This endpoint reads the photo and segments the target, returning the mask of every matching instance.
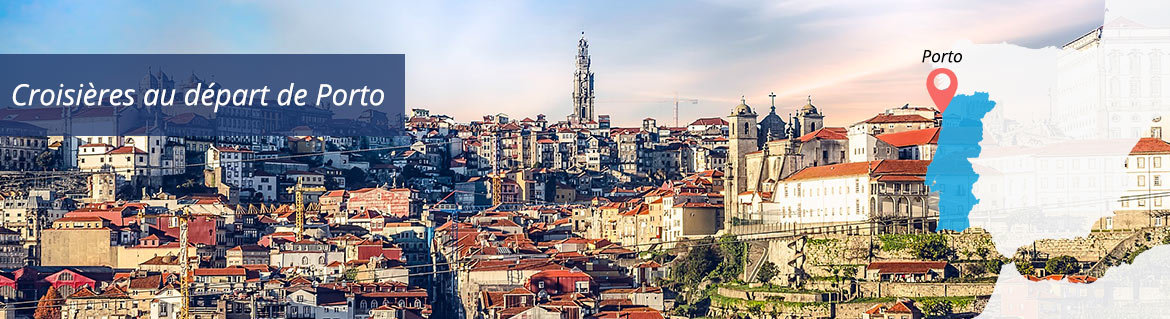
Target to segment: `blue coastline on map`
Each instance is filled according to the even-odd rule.
[[[943,115],[942,126],[935,154],[926,174],[926,184],[931,186],[932,191],[939,191],[939,216],[938,230],[946,229],[960,231],[970,227],[968,216],[972,208],[978,201],[972,193],[973,184],[978,178],[969,159],[978,157],[981,151],[979,144],[983,137],[983,118],[996,104],[989,99],[987,93],[977,92],[973,95],[960,95],[953,98]]]

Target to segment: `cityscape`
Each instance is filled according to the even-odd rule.
[[[642,118],[640,126],[620,127],[597,104],[588,38],[578,38],[568,116],[489,114],[467,121],[417,107],[406,112],[401,137],[299,135],[306,127],[291,128],[286,136],[205,136],[198,133],[241,125],[198,114],[157,114],[131,106],[88,109],[0,109],[0,126],[10,137],[0,137],[0,210],[0,315],[4,318],[475,318],[479,319],[832,318],[967,318],[979,315],[994,290],[1001,268],[1010,264],[1029,279],[1092,283],[1111,265],[1126,263],[1154,244],[1170,242],[1163,226],[1162,199],[1123,201],[1117,217],[1101,219],[1087,238],[1042,240],[1012,256],[1000,256],[988,233],[980,229],[939,230],[939,195],[925,179],[945,123],[938,108],[910,103],[875,108],[871,116],[841,128],[826,125],[834,106],[817,104],[814,94],[794,103],[776,100],[777,94],[738,96],[739,104],[720,106],[726,117],[691,118],[675,113],[676,119]],[[1138,183],[1127,191],[1137,195],[1162,184],[1160,168],[1170,149],[1156,126],[1132,150],[1126,169]],[[21,124],[62,117],[82,123],[133,115],[146,125],[114,136],[75,136]],[[141,85],[195,86],[205,81],[194,74],[177,76],[155,69],[145,73]],[[1061,48],[1069,52],[1092,46],[1097,29]],[[155,136],[160,125],[183,129],[192,136]],[[355,120],[371,126],[386,126],[385,113]]]

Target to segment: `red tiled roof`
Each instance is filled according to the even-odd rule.
[[[934,269],[944,269],[948,263],[944,261],[880,261],[872,262],[866,266],[867,270],[877,270],[879,274],[912,274],[925,273]]]
[[[198,268],[194,270],[194,276],[246,276],[247,272],[247,269],[240,267],[231,267],[229,268]]]
[[[1170,153],[1170,143],[1157,138],[1141,138],[1132,149],[1130,155],[1138,154]]]
[[[932,122],[934,121],[916,114],[897,115],[887,114],[879,114],[865,121],[865,123],[876,124],[896,123],[915,122]]]
[[[716,117],[714,118],[702,118],[698,119],[689,125],[728,125],[729,123],[721,118]]]
[[[937,144],[938,142],[940,128],[939,127],[925,129],[908,131],[895,133],[882,134],[875,136],[879,139],[895,147],[900,147],[916,145],[933,144]]]
[[[906,304],[906,302],[901,302],[896,302],[896,303],[886,311],[889,313],[903,313],[910,314],[915,312],[911,308],[912,306]]]
[[[925,178],[921,176],[913,176],[895,175],[890,176],[882,176],[878,178],[878,181],[887,182],[921,182],[925,181]]]
[[[845,128],[837,127],[826,127],[813,131],[798,138],[802,142],[807,142],[811,140],[816,138],[825,139],[842,140],[847,139],[847,131]]]
[[[56,219],[55,222],[89,222],[102,221],[103,218],[96,216],[69,216]]]
[[[844,176],[869,174],[878,176],[887,175],[897,175],[924,176],[931,161],[923,160],[880,160],[878,161],[846,163],[805,168],[784,180],[800,180],[815,179]]]
[[[135,147],[129,146],[124,146],[110,151],[106,154],[146,154],[146,152],[142,150]]]

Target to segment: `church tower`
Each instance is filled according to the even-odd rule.
[[[725,174],[726,186],[724,190],[724,215],[725,229],[730,229],[733,218],[742,218],[738,201],[739,193],[746,191],[748,183],[747,176],[746,155],[758,150],[758,137],[757,116],[746,103],[746,100],[741,98],[741,103],[735,106],[728,117],[729,127],[729,134],[727,164]]]
[[[798,112],[797,118],[799,125],[798,125],[800,136],[804,135],[817,130],[823,128],[823,119],[824,117],[811,102],[811,95],[808,98],[808,103],[801,108]]]
[[[588,44],[583,31],[578,44],[578,53],[576,59],[576,70],[574,76],[573,107],[573,113],[568,117],[569,122],[583,124],[594,120],[594,102],[595,98],[594,85],[594,75],[590,70],[590,56],[588,52]]]

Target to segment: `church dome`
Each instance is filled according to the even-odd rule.
[[[808,103],[801,107],[800,111],[798,113],[801,115],[819,115],[818,109],[813,105],[811,99],[811,95],[807,99]]]
[[[741,103],[735,106],[732,111],[730,116],[749,115],[756,115],[747,104],[745,99],[741,99]]]
[[[813,114],[818,113],[818,111],[816,107],[810,103],[805,105],[801,108],[801,112],[805,114]]]

